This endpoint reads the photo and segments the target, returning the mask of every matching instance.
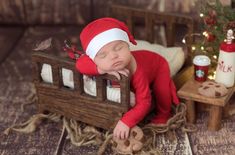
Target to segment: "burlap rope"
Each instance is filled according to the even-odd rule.
[[[57,122],[61,121],[60,120],[60,115],[49,113],[51,114],[45,115],[47,114],[40,114],[42,113],[34,115],[31,118],[25,122],[18,125],[13,124],[13,125],[5,130],[4,129],[4,134],[7,135],[8,135],[11,130],[23,133],[30,133],[35,131],[37,127],[42,121],[43,119],[47,119]]]

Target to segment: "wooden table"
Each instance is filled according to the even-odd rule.
[[[200,85],[200,82],[195,81],[194,79],[191,79],[185,83],[180,89],[177,93],[179,97],[179,98],[184,99],[187,107],[187,111],[186,116],[189,123],[195,123],[196,118],[196,114],[195,101],[200,103],[204,103],[208,105],[209,105],[209,113],[208,126],[208,130],[215,131],[219,130],[221,127],[221,125],[222,111],[233,94],[234,90],[234,87],[228,89],[228,94],[225,96],[218,98],[212,98],[203,96],[198,93],[198,89]]]

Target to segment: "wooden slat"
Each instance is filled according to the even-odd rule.
[[[60,68],[56,65],[52,65],[52,73],[53,85],[54,85],[59,88],[63,85],[61,85],[61,80],[59,80],[63,77],[60,75]]]
[[[175,24],[173,20],[172,19],[168,19],[170,20],[166,23],[166,31],[167,45],[170,46],[174,46],[175,39],[174,35],[175,37]]]
[[[154,42],[154,31],[153,18],[154,20],[153,14],[146,13],[145,16],[145,28],[146,34],[145,32],[146,36],[146,40],[150,42]]]
[[[74,85],[74,92],[75,90],[77,94],[80,94],[84,92],[84,91],[83,87],[80,87],[84,85],[83,81],[83,77],[82,74],[81,74],[74,69],[72,70],[73,72],[74,77],[73,75]]]
[[[120,84],[120,88],[121,92],[120,91],[121,95],[121,106],[125,108],[126,109],[128,109],[130,106],[130,78],[123,75],[121,75],[122,81]]]
[[[106,90],[106,82],[102,76],[96,76],[96,87],[97,97],[96,95],[97,101],[103,101],[107,98],[106,95],[107,97],[106,93],[107,95]]]

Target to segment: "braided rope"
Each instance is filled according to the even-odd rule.
[[[176,108],[175,113],[175,115],[168,120],[166,124],[158,124],[160,125],[150,123],[143,127],[143,130],[150,130],[157,134],[162,133],[164,133],[171,130],[175,130],[179,128],[181,128],[182,131],[187,132],[195,132],[197,129],[195,125],[187,123],[186,120],[186,105],[184,103],[180,103]]]
[[[18,125],[16,125],[14,124],[6,129],[5,129],[3,133],[6,135],[8,135],[11,130],[23,133],[30,133],[35,131],[37,127],[42,121],[43,119],[47,119],[51,120],[55,122],[59,122],[61,116],[56,114],[51,113],[47,115],[45,114],[39,114],[33,115],[30,119],[23,123],[21,123]]]

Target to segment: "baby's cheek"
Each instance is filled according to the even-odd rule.
[[[111,65],[105,64],[101,64],[103,65],[97,65],[98,68],[107,72],[107,71],[111,71],[112,70]]]

